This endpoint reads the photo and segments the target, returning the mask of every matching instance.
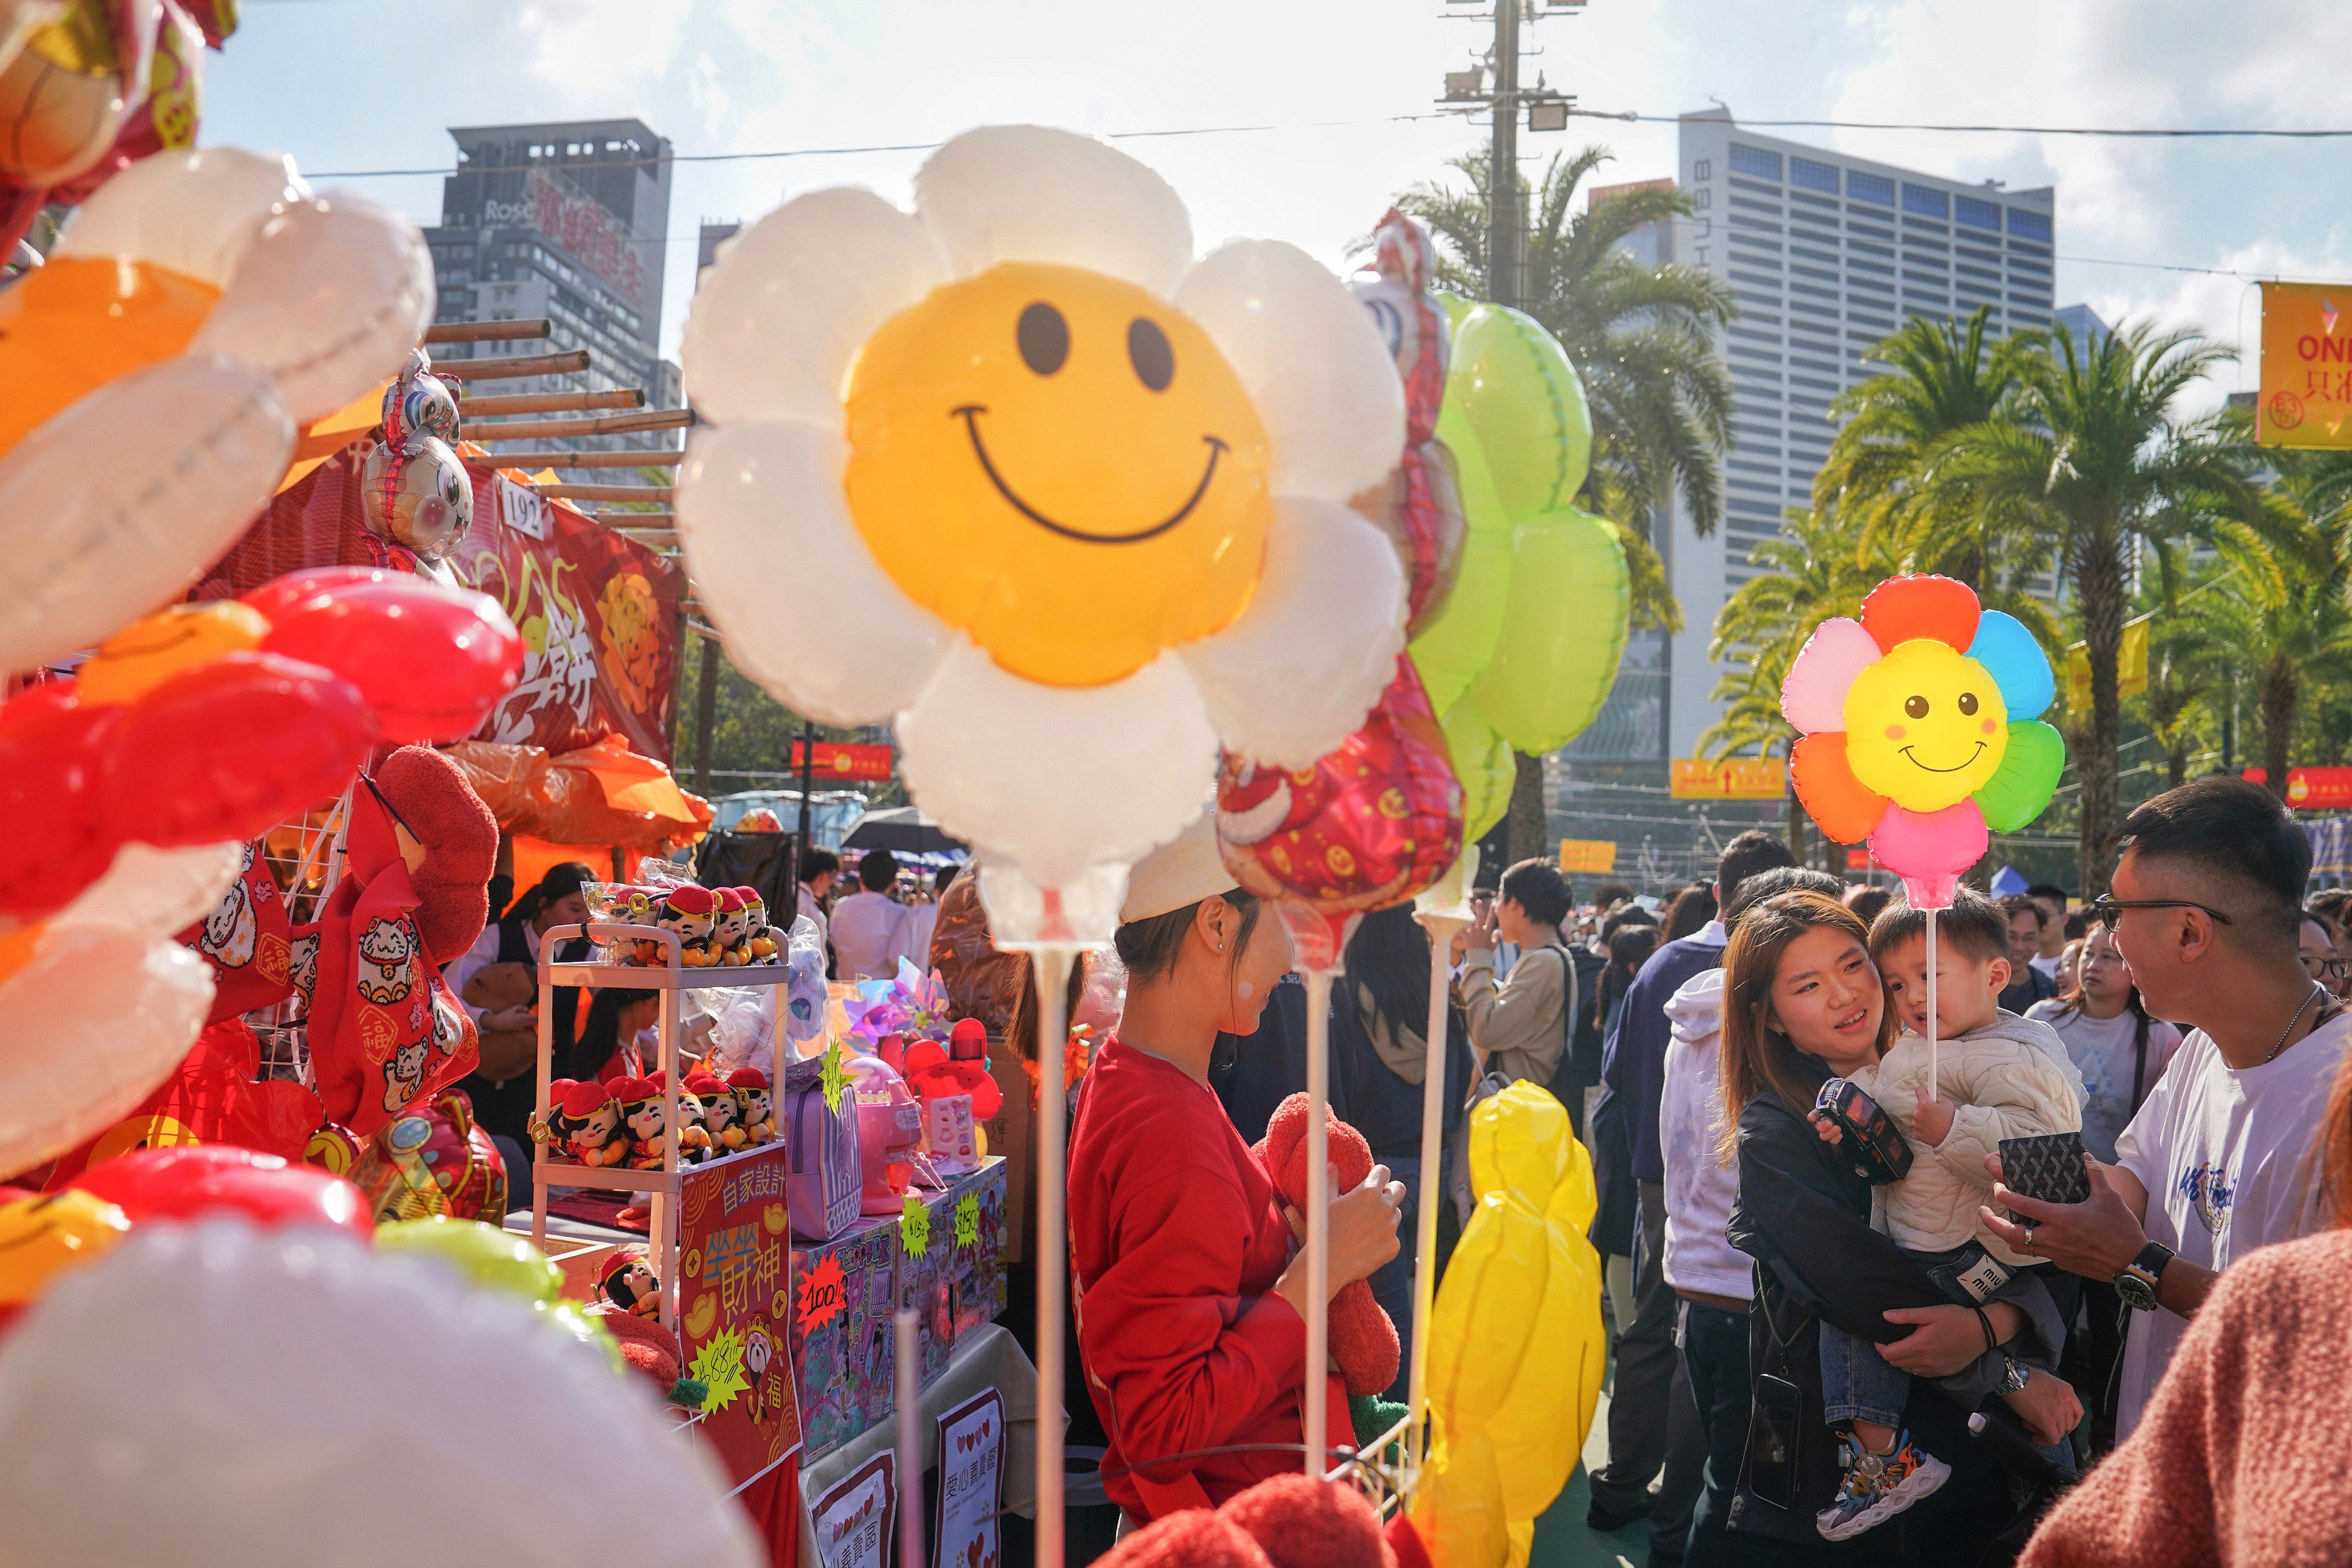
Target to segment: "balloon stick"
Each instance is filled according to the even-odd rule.
[[[1938,1035],[1937,968],[1937,910],[1931,906],[1926,910],[1926,977],[1927,1036],[1929,1061],[1928,1099],[1937,1099],[1937,1042]]]
[[[1077,946],[1046,943],[1034,949],[1038,992],[1036,1058],[1038,1068],[1038,1223],[1034,1241],[1038,1320],[1035,1338],[1038,1383],[1035,1409],[1037,1568],[1060,1568],[1064,1556],[1064,1437],[1066,1240],[1064,1053],[1067,1043],[1066,984]]]
[[[1437,1207],[1442,1196],[1443,1117],[1449,1011],[1450,946],[1453,935],[1467,922],[1433,910],[1417,915],[1431,942],[1430,1002],[1428,1010],[1414,1260],[1412,1331],[1409,1351],[1409,1406],[1412,1421],[1408,1447],[1420,1458],[1426,1428],[1425,1392],[1427,1332],[1433,1307]]]
[[[1328,1156],[1328,1017],[1333,967],[1314,963],[1305,968],[1307,1026],[1307,1145],[1306,1164],[1309,1198],[1307,1215],[1307,1289],[1309,1309],[1307,1320],[1306,1368],[1303,1416],[1306,1475],[1318,1479],[1328,1466],[1328,1421],[1329,1210],[1333,1182]]]

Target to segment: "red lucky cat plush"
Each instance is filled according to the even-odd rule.
[[[1394,1325],[1375,1300],[1368,1281],[1357,1280],[1343,1287],[1331,1300],[1328,1310],[1330,1351],[1350,1395],[1382,1394],[1396,1381],[1402,1352]],[[1307,1097],[1301,1092],[1284,1100],[1270,1118],[1265,1141],[1253,1148],[1282,1198],[1302,1214],[1312,1185],[1307,1168]],[[1367,1141],[1356,1130],[1333,1116],[1327,1104],[1327,1154],[1342,1193],[1364,1182],[1374,1163]]]

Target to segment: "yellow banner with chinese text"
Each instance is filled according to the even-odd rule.
[[[2262,317],[2257,441],[2263,445],[2291,448],[2352,448],[2352,285],[2266,282],[2261,284]]]

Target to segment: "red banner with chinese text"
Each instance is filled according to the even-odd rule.
[[[801,1434],[785,1340],[793,1305],[789,1268],[790,1238],[785,1191],[787,1152],[779,1142],[752,1152],[694,1168],[684,1174],[680,1200],[678,1326],[688,1376],[704,1382],[710,1391],[698,1431],[738,1485],[746,1483],[799,1449]]]

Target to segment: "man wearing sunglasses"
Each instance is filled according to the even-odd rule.
[[[2254,1249],[2323,1228],[2317,1160],[2330,1089],[2352,1034],[2352,1015],[2305,971],[2297,943],[2311,857],[2306,834],[2267,791],[2237,779],[2212,777],[2173,789],[2131,813],[2116,839],[2122,852],[2108,893],[2088,909],[2112,933],[2151,1015],[2196,1026],[2118,1140],[2114,1166],[2093,1163],[2089,1202],[2057,1205],[1995,1188],[2013,1219],[1987,1213],[1992,1228],[2013,1245],[2086,1278],[2110,1281],[2132,1311],[2117,1412],[2117,1437],[2128,1436],[2168,1363],[2176,1343],[2224,1268]]]

